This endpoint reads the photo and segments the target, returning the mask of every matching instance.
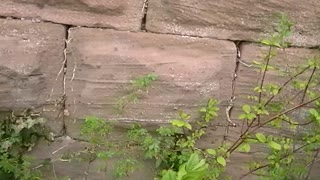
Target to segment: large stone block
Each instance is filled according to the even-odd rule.
[[[204,105],[210,97],[215,97],[221,101],[221,106],[225,105],[231,94],[231,82],[235,64],[235,46],[232,42],[200,38],[194,38],[179,36],[121,32],[110,30],[103,30],[84,28],[74,28],[71,32],[72,41],[68,48],[70,52],[68,58],[68,73],[67,107],[72,117],[77,118],[83,118],[89,115],[126,121],[131,120],[153,122],[161,122],[176,117],[177,109],[183,109],[190,113],[197,113],[200,104]],[[146,95],[135,104],[128,106],[124,114],[119,117],[114,107],[118,99],[128,94],[127,89],[132,79],[151,73],[158,74],[158,79]]]
[[[78,26],[103,27],[125,30],[129,30],[136,31],[140,29],[143,14],[142,9],[144,0],[137,0],[115,1],[105,0],[101,1],[83,0],[2,0],[0,6],[0,16],[9,16],[23,18],[32,18],[47,21]]]
[[[258,67],[254,65],[253,61],[263,62],[263,59],[268,52],[269,47],[257,44],[251,43],[243,43],[241,46],[241,61],[244,63],[239,63],[239,66],[237,75],[235,96],[239,98],[237,100],[240,104],[249,103],[247,97],[254,94],[254,87],[258,86],[260,82],[259,80],[261,76],[260,71]],[[308,59],[315,57],[320,55],[319,51],[315,49],[292,48],[288,48],[284,51],[279,49],[274,52],[276,52],[276,56],[270,60],[270,65],[279,69],[277,70],[271,70],[267,72],[266,79],[266,83],[275,83],[279,85],[279,86],[289,79],[291,77],[281,72],[290,73],[288,74],[294,75],[296,68],[306,64]],[[305,76],[311,75],[308,72]]]
[[[319,27],[320,11],[320,1],[316,0],[305,1],[289,0],[281,0],[283,1],[273,0],[262,1],[256,0],[243,0],[239,1],[229,0],[205,1],[188,0],[149,0],[146,29],[153,32],[180,34],[223,39],[258,41],[271,31],[276,19],[275,13],[287,13],[295,24],[295,32],[292,37],[293,44],[299,46],[318,46],[320,43],[320,31]]]
[[[236,82],[235,94],[236,98],[233,111],[232,112],[232,119],[237,120],[242,112],[241,107],[245,104],[251,104],[255,102],[248,99],[248,96],[258,96],[259,94],[253,91],[255,87],[259,86],[261,77],[260,68],[254,65],[253,61],[264,62],[263,58],[268,54],[269,47],[258,44],[250,43],[243,43],[241,46],[241,59],[243,63],[239,63]],[[269,70],[266,75],[264,85],[271,83],[276,84],[280,87],[293,76],[303,69],[297,70],[297,68],[307,63],[308,59],[320,56],[320,52],[315,49],[292,48],[288,48],[284,51],[280,49],[275,50],[276,56],[270,60],[270,65],[278,70]],[[279,101],[282,102],[288,101],[288,97],[292,97],[299,92],[290,88],[292,82],[283,88],[282,92],[273,99],[273,102]],[[292,113],[291,116],[297,121],[301,123],[305,122],[305,117],[303,117],[303,113],[299,115],[298,113]],[[292,107],[294,102],[299,103],[302,96],[300,93],[294,100],[293,98],[287,107],[288,108]],[[311,73],[311,69],[296,78],[301,78],[307,81]],[[262,130],[268,133],[280,133],[273,129],[264,129]],[[292,132],[286,127],[280,130],[283,131],[282,134]],[[263,92],[263,97],[269,98],[272,96]],[[263,117],[264,119],[268,117]]]
[[[62,66],[65,34],[66,29],[62,26],[49,23],[32,23],[31,21],[9,20],[0,19],[0,111],[23,109],[24,108],[40,109],[44,111],[56,111],[55,105],[62,96],[62,76],[57,77],[59,71]]]

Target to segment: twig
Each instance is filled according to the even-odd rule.
[[[283,88],[295,78],[302,74],[311,67],[309,66],[305,68],[301,71],[293,76],[284,83],[278,90],[278,95],[283,89]],[[273,99],[276,95],[272,95],[269,99],[265,104],[264,106],[267,106]]]
[[[264,168],[268,167],[272,164],[266,164],[264,165],[263,165],[251,170],[245,174],[240,177],[239,180],[242,179],[250,174],[252,174],[257,171]],[[295,153],[307,146],[310,144],[306,144],[294,150],[291,154],[294,154]],[[281,160],[289,156],[290,154],[286,154],[286,155],[280,158],[280,160]]]
[[[285,114],[287,114],[291,112],[296,110],[297,109],[302,107],[315,101],[319,99],[320,99],[320,96],[317,97],[311,100],[304,103],[300,104],[280,113],[279,114],[272,117],[258,126],[253,130],[252,131],[252,132],[256,131],[256,130],[264,125],[265,125],[276,119],[281,116]]]
[[[245,139],[246,138],[243,138],[244,135],[250,132],[251,133],[255,132],[257,130],[263,126],[269,123],[274,120],[283,115],[291,112],[296,110],[296,109],[300,108],[317,100],[320,99],[320,96],[317,97],[311,100],[293,107],[280,113],[279,114],[272,117],[266,121],[262,123],[257,126],[252,130],[250,131],[250,129],[253,123],[253,120],[251,123],[247,128],[233,144],[226,152],[229,153],[231,153],[241,145]]]
[[[269,63],[271,58],[271,54],[272,46],[270,46],[269,49],[266,59],[266,62],[262,77],[260,85],[259,99],[258,100],[260,105],[262,98],[262,89],[264,84],[266,73],[268,69]],[[258,121],[258,124],[260,124],[260,115],[259,113],[257,117]]]
[[[318,148],[316,152],[317,153],[315,153],[309,168],[308,173],[305,179],[308,180],[310,177],[312,168],[313,168],[315,161],[319,154],[320,150],[320,148]]]
[[[313,69],[313,70],[309,78],[308,83],[307,83],[305,88],[303,94],[301,101],[301,103],[303,103],[306,95],[307,91],[312,79],[317,68],[316,65]]]

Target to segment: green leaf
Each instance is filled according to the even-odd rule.
[[[269,39],[265,39],[261,41],[261,43],[268,46],[272,45],[272,44]]]
[[[248,114],[251,112],[251,109],[249,105],[244,105],[242,108],[245,113]]]
[[[176,179],[177,173],[171,170],[169,170],[167,171],[166,172],[161,179],[162,180],[176,180],[177,178]]]
[[[278,150],[281,150],[282,149],[280,144],[277,143],[273,141],[269,141],[268,144],[271,148]]]
[[[203,113],[204,113],[208,110],[204,107],[199,110],[199,111]]]
[[[239,119],[246,119],[247,117],[247,115],[245,114],[241,114],[239,117]]]
[[[183,180],[183,175],[184,177],[187,173],[186,168],[186,163],[182,165],[179,167],[179,170],[177,174],[177,180]]]
[[[284,146],[283,146],[285,150],[289,149],[290,147],[290,145],[288,144],[284,144]]]
[[[186,126],[185,125],[185,122],[181,120],[172,120],[171,123],[173,126],[182,127]]]
[[[252,120],[257,117],[256,116],[254,113],[250,113],[247,115],[247,119]]]
[[[216,150],[212,149],[208,149],[206,150],[208,154],[215,156],[216,154]]]
[[[217,156],[217,161],[220,165],[225,166],[226,166],[226,161],[224,157],[220,156],[218,158]]]
[[[185,122],[184,126],[189,129],[192,130],[192,127],[190,123]]]
[[[309,109],[309,113],[313,116],[315,117],[319,116],[319,115],[317,111],[318,110],[316,110],[312,108],[313,109]]]
[[[190,115],[189,114],[182,112],[184,111],[179,111],[179,116],[182,120],[186,120],[190,118]]]
[[[264,143],[267,141],[266,137],[261,133],[257,133],[256,135],[256,139],[257,138],[259,142]]]
[[[241,144],[238,148],[239,151],[242,152],[250,152],[250,145],[248,143],[245,143]]]
[[[210,99],[209,99],[208,103],[208,107],[212,107],[216,105],[217,105],[218,102],[216,102],[218,101],[212,98]]]

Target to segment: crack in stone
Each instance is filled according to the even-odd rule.
[[[231,119],[234,106],[234,100],[236,99],[235,95],[236,85],[237,75],[241,58],[241,50],[240,46],[242,42],[240,41],[234,41],[235,47],[236,47],[235,68],[233,73],[232,86],[231,96],[228,102],[228,105],[226,109],[226,116],[227,124],[225,129],[225,133],[223,139],[224,139],[223,141],[224,143],[227,139],[229,131],[229,126],[235,127],[238,125],[231,120]]]
[[[62,111],[61,122],[62,120],[62,128],[60,133],[60,137],[62,134],[62,136],[66,135],[67,131],[66,123],[65,122],[65,118],[69,113],[67,109],[66,108],[66,101],[67,97],[66,92],[66,80],[67,66],[67,62],[68,46],[71,40],[70,35],[70,31],[72,27],[73,26],[67,25],[69,26],[65,26],[65,46],[63,52],[64,60],[63,60],[61,69],[59,73],[63,74],[62,75],[62,81],[63,93],[61,103],[61,109],[59,115]],[[59,77],[59,74],[58,75]]]
[[[141,23],[141,29],[139,30],[143,31],[146,31],[146,23],[147,23],[146,21],[147,19],[148,5],[149,0],[144,0],[143,6],[142,9],[143,17]]]

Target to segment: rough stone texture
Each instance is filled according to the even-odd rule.
[[[64,24],[79,26],[102,27],[112,28],[122,30],[129,30],[136,31],[140,29],[143,14],[142,10],[143,4],[143,0],[128,0],[124,1],[108,0],[101,1],[95,0],[2,0],[0,6],[0,16],[9,16],[21,18],[29,18],[36,19]]]
[[[56,100],[62,96],[62,82],[61,75],[56,81],[56,77],[61,67],[61,64],[63,60],[63,55],[65,32],[64,26],[47,23],[33,23],[29,21],[8,20],[0,19],[0,111],[15,110],[23,108],[32,108],[45,111],[54,111],[56,110],[54,106]],[[48,113],[46,114],[52,118],[57,116],[55,112]]]
[[[235,94],[236,98],[233,109],[232,114],[232,119],[240,125],[242,121],[237,121],[239,116],[239,115],[243,113],[241,107],[245,104],[251,104],[254,102],[247,98],[248,96],[257,95],[253,90],[257,85],[260,81],[259,80],[260,77],[259,68],[253,66],[249,67],[247,65],[252,65],[254,61],[262,61],[269,48],[258,44],[248,43],[243,43],[241,46],[241,59],[246,65],[240,63],[237,74]],[[270,62],[272,66],[281,68],[279,70],[284,72],[289,70],[293,76],[294,75],[294,71],[297,67],[301,66],[306,63],[308,59],[320,55],[319,51],[315,49],[291,48],[287,48],[285,52],[281,50],[277,50],[277,57],[272,58]],[[280,86],[290,78],[286,75],[281,75],[279,71],[271,70],[267,74],[265,80],[265,84],[274,83]],[[291,116],[297,121],[301,123],[305,123],[305,117],[296,113],[291,113]],[[267,128],[261,130],[268,134],[278,134],[279,132],[278,130]],[[289,128],[289,126],[284,126],[280,131],[283,134],[292,134],[292,132]],[[306,131],[310,127],[304,126],[306,127],[299,127],[298,132]],[[283,92],[295,94],[298,93],[285,88]],[[237,137],[241,130],[240,131],[240,127],[234,130],[238,132],[232,133]],[[308,74],[298,76],[307,79],[311,72],[306,73]],[[278,96],[273,100],[278,100]],[[283,94],[279,95],[282,96]]]
[[[182,34],[206,37],[212,37],[220,39],[259,41],[265,36],[267,32],[273,31],[272,28],[276,19],[275,13],[282,12],[288,14],[290,18],[296,24],[294,33],[291,39],[294,45],[301,46],[320,46],[320,1],[316,0],[303,1],[291,0],[284,0],[280,1],[276,0],[261,1],[257,0],[243,0],[239,1],[229,0],[205,1],[189,0],[149,0],[146,29],[153,32]]]
[[[199,104],[205,104],[209,97],[215,97],[220,100],[222,105],[225,105],[231,94],[231,80],[235,65],[235,45],[231,42],[207,39],[155,34],[120,32],[112,30],[101,30],[85,28],[76,28],[71,31],[72,42],[69,47],[68,66],[68,72],[67,107],[73,118],[82,118],[89,115],[93,115],[105,118],[115,118],[119,120],[130,120],[154,122],[161,122],[176,117],[177,109],[182,109],[189,113],[197,112]],[[128,105],[126,112],[124,115],[117,118],[117,113],[113,107],[117,100],[128,93],[126,89],[130,84],[130,80],[149,73],[156,73],[159,77],[147,94],[134,105]]]
[[[33,150],[26,155],[34,158],[35,160],[33,163],[32,167],[38,167],[38,168],[48,180],[60,179],[68,177],[74,180],[81,180],[86,179],[86,172],[88,172],[87,179],[94,180],[116,179],[115,176],[115,172],[116,164],[123,158],[136,158],[139,162],[136,167],[137,168],[133,173],[129,173],[129,176],[122,179],[127,180],[148,180],[153,179],[155,173],[154,168],[155,162],[151,161],[142,160],[140,151],[130,149],[129,157],[122,156],[122,157],[117,156],[105,161],[97,159],[92,162],[93,163],[88,164],[88,154],[84,153],[80,154],[81,155],[76,158],[71,159],[72,153],[79,153],[85,151],[86,147],[90,147],[90,144],[86,142],[74,140],[67,136],[65,137],[56,138],[55,142],[49,144],[43,141],[33,148]],[[121,149],[117,151],[113,150],[110,150],[114,152],[118,153],[123,150],[127,153],[125,149]],[[47,161],[47,167],[40,166]],[[119,139],[120,141],[124,139],[119,133],[116,134],[123,139]],[[106,166],[106,171],[100,170]]]
[[[285,52],[281,50],[277,50],[277,56],[270,60],[271,65],[275,66],[280,68],[280,71],[289,71],[294,72],[294,68],[298,67],[306,63],[308,59],[316,56],[320,56],[319,50],[314,49],[292,48],[286,48]],[[256,87],[260,77],[259,68],[253,66],[249,67],[241,63],[240,63],[237,75],[235,95],[237,97],[236,101],[235,108],[240,108],[241,104],[249,103],[250,101],[246,98],[250,95],[254,95],[253,88]],[[262,61],[269,48],[258,44],[250,43],[243,43],[241,46],[241,61],[248,65],[252,65],[254,61]],[[283,76],[275,71],[269,71],[266,77],[266,83],[270,82],[277,83],[279,86],[288,80],[287,76]]]

